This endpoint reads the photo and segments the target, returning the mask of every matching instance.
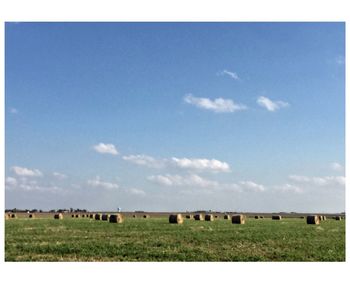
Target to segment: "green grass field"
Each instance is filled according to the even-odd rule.
[[[121,224],[116,224],[88,219],[74,219],[66,218],[62,220],[46,219],[11,219],[5,221],[5,261],[345,261],[345,221],[326,220],[319,225],[306,225],[305,219],[284,219],[280,221],[274,221],[270,219],[248,219],[245,225],[233,225],[230,221],[221,219],[212,222],[187,220],[181,225],[169,224],[167,217],[146,219],[128,218]]]

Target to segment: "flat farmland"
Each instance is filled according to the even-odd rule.
[[[61,220],[54,220],[53,217],[47,218],[22,218],[5,220],[5,261],[154,261],[305,261],[345,261],[345,221],[339,221],[328,219],[319,225],[307,225],[305,219],[293,218],[285,218],[276,221],[269,218],[259,219],[248,218],[244,225],[236,225],[220,217],[214,221],[198,221],[186,219],[182,225],[169,224],[167,217],[152,217],[147,219],[126,217],[123,223],[117,224],[85,218],[73,218],[66,216]]]

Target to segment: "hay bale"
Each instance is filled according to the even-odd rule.
[[[260,219],[264,219],[264,216],[259,216]]]
[[[280,215],[273,215],[272,218],[272,220],[281,220],[282,218],[282,216]]]
[[[195,220],[202,221],[204,219],[202,214],[196,214],[194,217]]]
[[[233,224],[245,224],[245,216],[241,214],[237,214],[239,215],[234,215],[231,217],[232,223]]]
[[[8,214],[5,214],[5,219],[9,219],[10,218]]]
[[[35,218],[35,215],[33,214],[29,214],[29,216],[27,217],[31,218]]]
[[[79,218],[80,216],[81,215],[77,214],[76,213],[75,218]]]
[[[124,219],[123,218],[122,214],[111,214],[109,217],[109,222],[112,223],[122,223]]]
[[[142,218],[146,218],[144,219],[149,218],[151,217],[147,214],[146,214],[142,216],[144,217]]]
[[[225,214],[224,217],[225,220],[230,220],[230,215]]]
[[[107,214],[102,214],[102,218],[101,216],[102,221],[108,221],[109,219],[109,215]]]
[[[298,217],[301,219],[302,219],[306,218],[303,216]]]
[[[323,216],[323,219],[324,221],[328,219],[327,218],[326,216]]]
[[[83,217],[81,218],[85,218],[85,215],[84,214],[80,215]]]
[[[137,216],[135,214],[131,217],[136,218]]]
[[[13,219],[17,218],[17,215],[14,213],[12,213],[11,216],[11,218],[15,218]]]
[[[184,220],[183,219],[182,215],[180,214],[171,214],[173,215],[169,215],[169,223],[174,224],[182,224]]]
[[[256,216],[253,218],[258,219],[259,219],[259,216]]]
[[[95,213],[95,220],[100,220],[101,219],[101,215],[97,213],[96,215]]]
[[[308,215],[306,218],[307,225],[308,224],[312,224],[319,225],[320,223],[320,217],[317,215]]]
[[[191,214],[189,214],[185,216],[187,220],[188,219],[193,219],[193,215]]]
[[[70,216],[73,218],[76,216],[73,214]]]
[[[205,217],[205,221],[214,221],[214,218],[212,214],[206,214]]]
[[[218,215],[213,216],[217,219],[218,217]]]
[[[94,219],[92,218],[94,218],[94,214],[90,214],[89,217],[90,218]]]
[[[342,217],[340,216],[335,216],[335,220],[340,221],[342,220]]]
[[[54,215],[54,219],[63,219],[63,214],[61,213],[56,214]]]

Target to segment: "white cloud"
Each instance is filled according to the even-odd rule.
[[[290,105],[286,102],[280,101],[273,101],[266,97],[262,96],[261,96],[257,99],[257,103],[261,106],[267,109],[267,110],[272,112],[277,110],[281,108],[287,107]]]
[[[115,183],[106,182],[102,181],[101,180],[99,176],[96,176],[95,179],[89,180],[87,182],[88,185],[92,187],[100,188],[110,190],[114,189],[118,189],[119,187],[119,185]]]
[[[130,155],[128,156],[123,156],[123,160],[139,165],[145,166],[153,168],[160,168],[164,166],[164,161],[160,160],[158,160],[150,156],[146,155]]]
[[[5,185],[12,186],[16,186],[17,184],[17,179],[12,177],[7,177],[5,183],[7,184]]]
[[[206,98],[196,97],[191,94],[189,94],[184,97],[184,101],[189,104],[195,105],[197,107],[203,109],[210,110],[217,113],[226,113],[230,112],[230,113],[238,111],[247,109],[246,105],[240,104],[236,104],[233,100],[229,99],[217,98],[213,100]]]
[[[335,171],[341,171],[343,170],[343,166],[340,164],[336,162],[334,162],[330,164],[331,169]]]
[[[58,172],[54,172],[53,175],[54,176],[58,179],[62,179],[61,180],[66,178],[68,177],[64,174]]]
[[[126,191],[129,192],[131,194],[139,196],[144,196],[147,194],[142,190],[134,188],[131,188]]]
[[[298,194],[302,193],[304,191],[298,186],[292,185],[288,183],[284,184],[280,186],[276,186],[275,189],[279,191],[286,192],[290,192]]]
[[[255,183],[256,182],[250,181],[242,181],[238,183],[240,184],[239,185],[244,189],[252,190],[253,191],[260,192],[265,191],[265,187],[263,185]]]
[[[226,75],[230,77],[235,80],[240,80],[240,79],[237,73],[230,71],[226,70],[222,70],[224,71],[218,72],[218,75]]]
[[[296,175],[290,175],[289,178],[290,179],[296,182],[303,183],[311,184],[317,186],[344,186],[345,184],[345,177],[343,176],[330,176],[316,177],[312,177]]]
[[[119,153],[113,144],[109,144],[99,143],[98,145],[94,145],[93,147],[96,152],[103,154],[109,154],[116,155]]]
[[[16,175],[21,176],[36,177],[43,176],[42,172],[37,169],[33,169],[33,170],[26,168],[17,166],[13,166],[11,169]]]
[[[159,175],[151,176],[147,177],[148,180],[155,183],[165,186],[177,186],[181,187],[183,186],[206,187],[204,188],[210,187],[215,188],[219,185],[218,182],[209,180],[201,177],[195,174],[191,174],[186,176],[174,175],[167,174],[165,175]]]
[[[200,159],[178,158],[174,157],[171,159],[171,163],[177,167],[185,169],[192,169],[202,171],[224,172],[228,172],[230,171],[230,167],[228,163],[224,162],[214,159],[208,160],[210,159]]]

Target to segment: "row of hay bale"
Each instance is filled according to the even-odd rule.
[[[213,214],[207,214],[205,215],[201,214],[200,214],[193,215],[186,215],[185,217],[188,219],[193,219],[199,221],[214,221],[215,217]],[[231,219],[232,223],[235,224],[244,224],[246,219],[245,215],[239,214],[238,215],[234,215],[230,216],[231,215],[226,215],[225,214],[224,219]],[[183,219],[182,214],[172,214],[170,215],[169,216],[169,223],[174,224],[182,224],[184,221],[184,217]]]

